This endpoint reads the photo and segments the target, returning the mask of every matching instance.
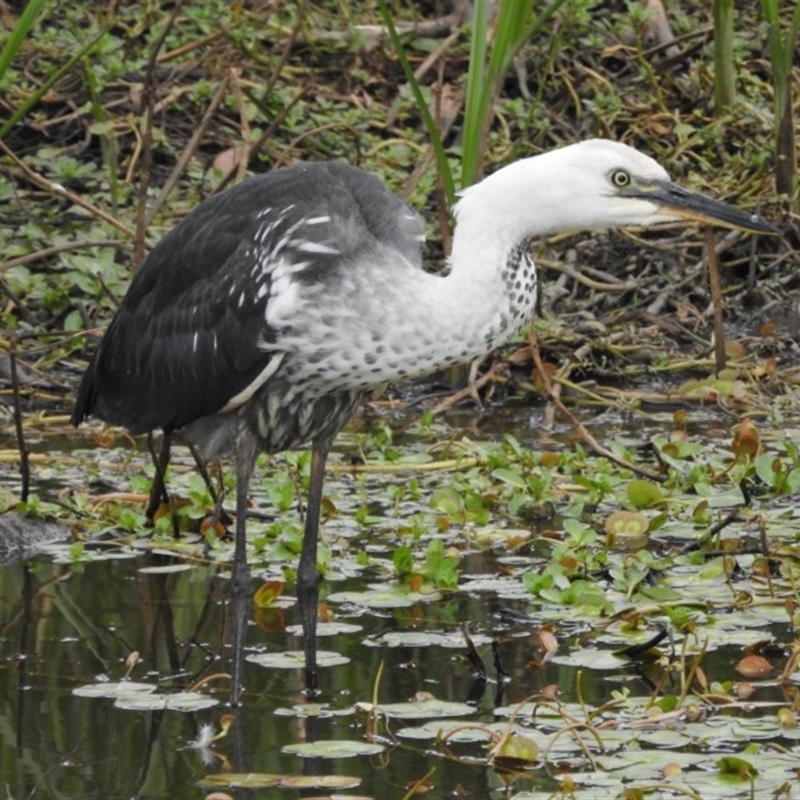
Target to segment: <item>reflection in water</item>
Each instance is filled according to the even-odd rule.
[[[296,671],[269,669],[244,661],[245,693],[230,734],[205,751],[189,748],[205,724],[219,730],[219,718],[228,712],[228,681],[216,676],[203,690],[220,700],[216,708],[199,711],[119,711],[111,698],[74,696],[74,688],[89,683],[121,680],[131,651],[138,650],[141,660],[131,676],[136,681],[157,683],[159,693],[187,689],[199,681],[230,671],[230,609],[227,602],[227,582],[199,567],[175,573],[141,572],[142,567],[162,566],[165,558],[150,556],[65,566],[47,562],[7,565],[0,576],[2,607],[0,650],[0,768],[4,789],[11,797],[82,798],[203,796],[193,785],[204,776],[220,771],[352,775],[362,780],[359,791],[379,797],[401,796],[406,782],[423,776],[427,769],[413,750],[387,748],[380,758],[351,758],[338,761],[300,759],[280,753],[283,745],[318,739],[363,739],[363,720],[354,716],[353,703],[372,700],[374,680],[381,660],[388,660],[379,692],[384,703],[404,700],[423,689],[446,699],[466,699],[473,683],[469,665],[458,651],[447,652],[438,647],[398,648],[388,651],[363,645],[363,637],[406,627],[410,619],[421,619],[417,611],[359,615],[362,633],[338,635],[330,646],[351,656],[349,665],[321,672],[321,702],[328,705],[321,718],[285,716],[286,709],[310,707],[304,696],[301,664]],[[265,631],[249,622],[246,653],[297,649],[299,639],[273,627]],[[475,602],[461,598],[424,608],[426,626],[455,629],[458,616],[476,614]],[[465,784],[455,764],[437,763],[437,786]],[[287,622],[298,623],[295,607],[286,612]],[[491,720],[491,698],[482,697],[483,702]],[[450,785],[442,782],[452,772]]]

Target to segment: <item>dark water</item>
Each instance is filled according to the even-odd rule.
[[[501,607],[522,609],[523,604],[467,595],[396,611],[352,613],[351,620],[363,626],[363,632],[339,635],[320,645],[348,655],[351,663],[320,671],[321,700],[335,716],[305,719],[289,710],[305,706],[302,673],[245,664],[245,700],[231,733],[205,751],[187,747],[206,723],[216,726],[226,709],[227,683],[220,679],[210,693],[221,705],[198,712],[117,710],[111,699],[74,696],[73,689],[83,684],[122,677],[129,652],[136,649],[143,659],[133,673],[134,680],[155,682],[163,692],[188,687],[199,679],[229,669],[226,583],[199,569],[168,575],[142,573],[139,568],[164,562],[162,557],[145,556],[70,567],[48,563],[3,568],[0,585],[3,613],[0,635],[0,771],[5,796],[16,798],[200,798],[209,793],[195,785],[204,776],[227,772],[352,776],[357,787],[347,792],[310,791],[303,795],[292,789],[231,790],[235,797],[403,797],[410,784],[430,771],[434,797],[506,798],[499,775],[483,763],[461,764],[432,742],[394,739],[391,732],[423,721],[392,720],[378,727],[381,754],[332,760],[306,759],[280,752],[284,745],[319,739],[369,740],[367,717],[353,712],[354,703],[371,701],[380,663],[385,665],[377,695],[382,703],[404,701],[423,690],[441,699],[474,702],[476,710],[465,722],[493,724],[498,685],[490,681],[482,692],[466,660],[464,648],[435,646],[386,648],[369,643],[378,635],[408,630],[452,632],[457,643],[458,620],[471,620],[473,629],[497,634],[502,667],[511,677],[502,702],[514,704],[554,682],[563,688],[562,701],[573,699],[579,669],[553,663],[536,672],[528,668],[534,626],[503,624],[497,614]],[[652,688],[644,672],[621,663],[583,671],[582,697],[591,706],[606,701],[612,688],[647,694]],[[298,648],[299,642],[285,632],[285,624],[298,623],[296,607],[249,626],[248,653],[272,652]],[[516,781],[515,787],[545,798],[557,788],[558,762]],[[580,625],[571,632],[562,625],[562,648],[569,652],[586,648]],[[486,753],[483,743],[452,747],[460,758],[483,759]],[[706,670],[729,663],[735,653],[723,651],[704,661]],[[494,569],[484,558],[463,565],[473,575]],[[489,646],[478,646],[491,677],[494,670]]]
[[[355,704],[404,702],[419,692],[429,692],[439,700],[469,702],[474,712],[464,715],[464,723],[496,725],[495,705],[515,705],[555,684],[561,700],[573,713],[605,703],[620,689],[646,699],[660,680],[660,692],[679,691],[678,680],[610,655],[617,645],[595,641],[592,624],[561,607],[536,605],[518,592],[504,595],[495,588],[458,592],[402,609],[367,609],[362,606],[332,603],[339,620],[357,624],[362,629],[320,640],[320,648],[346,655],[349,663],[321,669],[319,702],[326,708],[319,717],[308,717],[301,669],[287,670],[245,662],[245,700],[228,735],[205,749],[190,746],[206,725],[216,730],[227,712],[228,681],[231,627],[227,579],[216,564],[174,572],[152,571],[183,562],[166,554],[139,552],[132,558],[124,547],[117,555],[83,563],[56,563],[50,558],[0,567],[0,794],[10,798],[205,798],[212,790],[197,785],[207,776],[228,773],[352,776],[352,788],[299,790],[291,788],[226,789],[235,798],[346,797],[402,798],[414,782],[428,775],[434,797],[505,798],[517,791],[544,798],[557,791],[561,777],[586,765],[578,747],[527,772],[506,791],[503,777],[487,764],[485,742],[447,746],[396,735],[404,727],[421,725],[431,720],[372,720]],[[200,710],[130,710],[116,708],[113,699],[75,695],[77,686],[122,680],[132,651],[141,657],[130,678],[156,684],[160,693],[174,692],[210,678],[203,692],[219,704]],[[298,608],[289,602],[284,607],[253,613],[247,631],[248,655],[300,649]],[[494,579],[520,565],[510,554],[467,547],[459,568],[462,587],[479,578]],[[281,751],[284,746],[318,740],[378,741],[381,753],[334,759],[305,758]],[[388,582],[384,575],[348,568],[347,558],[333,561],[322,595]],[[714,647],[702,660],[708,679],[729,679],[743,649],[738,645]],[[536,632],[544,622],[556,626],[560,642],[559,658],[539,669],[531,669]],[[468,622],[490,680],[477,683],[460,630]],[[389,647],[381,636],[410,632],[446,634],[446,641]],[[633,440],[648,438],[646,428],[607,414],[602,425]],[[383,540],[379,529],[373,542],[354,545],[390,559],[395,540]],[[514,421],[519,438],[533,445],[536,425],[518,411]],[[785,641],[791,638],[787,625],[761,625],[752,639],[770,635]],[[520,559],[533,570],[545,563],[549,553],[529,551]],[[495,640],[500,667],[510,678],[506,686],[498,684],[490,641]],[[497,416],[482,429],[489,438],[509,429]],[[363,480],[360,491],[369,495],[376,478]],[[519,721],[535,731],[539,723],[527,717]],[[346,513],[327,527],[346,526]],[[548,733],[565,725],[563,718]]]
[[[377,797],[401,797],[407,782],[422,777],[432,765],[436,768],[434,783],[448,793],[461,784],[473,797],[488,796],[498,781],[489,769],[464,767],[439,757],[428,763],[423,742],[394,746],[384,732],[387,749],[379,756],[322,761],[281,754],[281,747],[309,739],[363,738],[366,718],[352,713],[353,703],[371,700],[380,662],[385,664],[379,691],[380,702],[404,701],[419,691],[429,691],[441,699],[464,700],[477,688],[462,649],[433,646],[388,649],[363,643],[374,635],[412,629],[458,632],[457,620],[471,620],[484,627],[490,609],[478,599],[463,597],[397,611],[356,613],[353,620],[364,627],[362,633],[337,635],[333,648],[351,657],[348,665],[320,670],[321,700],[344,716],[307,720],[275,714],[277,710],[305,704],[302,673],[246,664],[244,707],[237,712],[240,729],[212,746],[222,757],[203,764],[203,751],[187,748],[203,724],[216,724],[225,709],[228,683],[218,680],[219,707],[196,712],[116,710],[112,699],[75,697],[72,690],[83,684],[123,677],[128,654],[136,649],[143,659],[132,675],[138,681],[156,681],[161,689],[187,688],[200,678],[228,669],[229,626],[226,611],[226,583],[199,569],[169,575],[141,573],[138,568],[164,559],[144,557],[67,567],[48,563],[3,568],[0,585],[3,613],[0,641],[0,772],[6,796],[54,798],[202,797],[205,793],[193,786],[198,779],[221,770],[299,774],[312,770],[360,778],[357,793]],[[299,641],[282,630],[284,622],[299,623],[295,607],[249,628],[248,650],[255,652],[297,649]],[[505,648],[505,670],[523,677],[508,689],[507,699],[520,699],[556,677],[546,669],[535,676],[526,675],[523,648],[511,641]],[[490,722],[497,686],[490,684],[478,700],[478,718]],[[294,796],[290,790],[258,790],[246,796]]]

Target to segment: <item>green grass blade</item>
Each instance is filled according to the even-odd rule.
[[[0,86],[2,86],[5,75],[10,65],[22,46],[37,17],[44,6],[44,0],[29,0],[19,18],[9,38],[0,52]]]
[[[791,76],[795,46],[800,25],[800,0],[796,0],[791,21],[786,36],[782,36],[779,9],[777,0],[762,0],[761,4],[763,16],[768,26],[768,38],[774,96],[776,159],[775,157],[775,179],[777,192],[788,196],[793,208],[800,208],[800,198],[797,191],[797,161],[792,102],[792,85]]]
[[[88,54],[101,38],[106,35],[106,30],[101,31],[76,53],[61,67],[53,72],[36,91],[31,94],[11,115],[7,121],[0,128],[0,139],[4,138],[17,122],[27,114],[51,88],[59,80],[73,68],[75,64]]]
[[[401,39],[396,29],[386,0],[380,0],[380,13],[413,95],[434,151],[436,161],[448,205],[452,205],[455,201],[456,197],[455,185],[452,172],[437,124],[432,116],[424,95],[406,55]]]
[[[490,113],[502,80],[520,47],[554,15],[568,0],[552,0],[539,14],[535,13],[533,0],[507,0],[498,4],[495,34],[490,48],[488,48],[488,0],[476,0],[473,25],[470,67],[468,75],[462,155],[461,186],[467,187],[479,177],[485,146],[485,139],[491,118]]]
[[[714,0],[713,8],[714,30],[714,40],[713,45],[714,67],[715,111],[718,115],[722,115],[728,110],[735,100],[735,74],[733,56],[733,16],[734,12],[732,0]]]
[[[486,73],[486,61],[489,5],[487,0],[476,0],[473,10],[471,33],[470,59],[465,94],[465,106],[462,145],[462,157],[460,183],[462,189],[472,184],[477,176],[482,154],[483,143],[487,121],[487,93],[489,89]]]

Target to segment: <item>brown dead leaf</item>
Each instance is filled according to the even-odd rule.
[[[762,678],[772,672],[773,668],[769,661],[763,657],[758,655],[748,655],[737,664],[736,670],[745,677],[749,679],[755,679]]]
[[[742,458],[754,458],[759,454],[761,447],[759,430],[752,421],[746,418],[733,427],[733,437],[731,447],[737,459]]]

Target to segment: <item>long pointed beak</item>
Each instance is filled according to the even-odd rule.
[[[779,234],[779,229],[758,216],[748,213],[728,204],[689,190],[668,181],[653,180],[645,181],[640,179],[633,182],[623,193],[650,201],[667,213],[681,218],[755,233],[770,234]]]

